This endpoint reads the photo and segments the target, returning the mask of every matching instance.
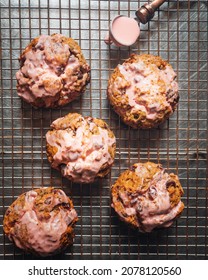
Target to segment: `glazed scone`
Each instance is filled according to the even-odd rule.
[[[171,226],[174,220],[180,215],[184,208],[184,204],[180,201],[183,194],[183,190],[181,185],[177,176],[172,173],[168,174],[162,167],[161,165],[150,162],[140,163],[134,164],[131,170],[124,171],[119,177],[111,189],[112,197],[112,206],[122,220],[133,227],[138,229],[143,232],[150,232],[156,228],[167,227]]]
[[[4,217],[3,226],[4,231],[11,241],[13,241],[17,247],[29,253],[41,256],[50,256],[59,253],[68,246],[73,244],[74,234],[74,226],[78,219],[72,202],[61,189],[57,189],[52,187],[40,188],[29,191],[19,196],[11,205],[7,210]]]
[[[123,64],[116,67],[109,79],[107,93],[109,101],[115,111],[121,118],[123,122],[135,129],[139,128],[146,129],[156,127],[169,117],[174,111],[176,109],[179,98],[178,91],[178,84],[176,81],[176,74],[171,65],[161,59],[160,57],[147,54],[138,55],[132,54]]]
[[[60,107],[67,104],[75,99],[83,93],[90,80],[90,68],[85,59],[78,44],[71,38],[68,38],[60,34],[55,34],[51,35],[42,35],[39,37],[34,39],[25,49],[19,58],[20,64],[20,70],[16,73],[17,85],[17,93],[22,99],[35,107],[46,107],[51,108]]]
[[[51,130],[48,131],[46,135],[46,147],[48,159],[52,167],[61,171],[62,175],[73,182],[82,183],[92,183],[96,178],[103,177],[109,172],[114,160],[116,141],[114,134],[103,120],[90,117],[83,117],[82,115],[75,113],[69,113],[69,114],[54,121],[51,125]]]

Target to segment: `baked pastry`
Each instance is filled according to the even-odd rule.
[[[181,185],[177,176],[172,173],[168,174],[162,167],[161,165],[150,162],[140,163],[134,164],[131,170],[127,170],[122,173],[111,188],[112,198],[112,206],[120,217],[120,219],[133,227],[138,229],[143,232],[151,232],[153,229],[163,227],[169,227],[173,222],[181,213],[184,209],[184,205],[181,201],[181,197],[183,194],[183,190]]]
[[[16,73],[17,85],[17,93],[23,100],[31,104],[35,107],[46,107],[51,108],[60,107],[72,101],[83,93],[90,80],[90,68],[85,59],[78,44],[71,38],[68,38],[60,34],[54,34],[52,35],[41,35],[40,37],[33,39],[31,43],[27,46],[19,58],[20,64],[20,70]]]
[[[17,247],[29,253],[41,256],[47,256],[59,253],[73,243],[74,235],[74,227],[77,220],[78,220],[77,215],[72,202],[61,189],[56,189],[52,187],[40,188],[29,191],[19,196],[6,211],[3,222],[3,227],[4,231],[11,241],[13,241]]]
[[[69,114],[54,121],[51,125],[51,130],[48,131],[46,135],[46,147],[48,159],[52,167],[61,171],[62,175],[73,182],[82,183],[90,183],[99,177],[103,177],[109,172],[114,160],[116,144],[115,136],[108,126],[103,120],[90,117],[84,117],[76,113],[69,113]]]
[[[176,74],[170,64],[162,60],[159,56],[155,56],[148,54],[139,55],[133,54],[123,64],[116,67],[109,79],[107,92],[108,98],[116,113],[120,116],[124,123],[125,123],[133,128],[140,128],[145,129],[152,128],[159,125],[171,115],[176,108],[179,99],[178,90],[178,84],[176,81]]]

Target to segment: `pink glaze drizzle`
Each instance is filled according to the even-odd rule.
[[[164,172],[164,168],[162,170],[155,174],[153,178],[149,183],[149,188],[143,193],[140,192],[134,196],[131,197],[128,193],[119,192],[119,196],[122,202],[125,207],[125,211],[128,216],[135,215],[138,217],[138,221],[141,226],[141,230],[147,232],[151,232],[154,228],[159,227],[167,227],[172,225],[174,218],[178,215],[179,211],[183,204],[181,201],[175,206],[171,208],[170,198],[169,193],[166,186],[167,181],[170,180],[169,174]],[[142,165],[138,164],[137,168],[135,169],[135,173],[140,177],[142,177],[142,172],[146,173],[146,168]],[[113,203],[111,207],[114,207]]]
[[[108,134],[108,130],[98,127],[99,134],[94,134],[88,137],[89,129],[86,128],[87,122],[83,117],[82,121],[82,125],[76,130],[76,134],[73,133],[73,131],[68,129],[64,130],[54,130],[53,133],[48,132],[46,135],[46,139],[49,145],[53,146],[57,148],[57,152],[53,157],[52,167],[58,169],[59,165],[64,164],[62,167],[62,172],[63,176],[72,178],[74,182],[79,182],[88,183],[93,182],[96,176],[104,164],[112,165],[113,159],[110,154],[108,149],[115,144],[115,137],[111,138]],[[90,125],[90,131],[97,125],[91,122]],[[53,122],[51,126],[54,127],[59,120],[58,118],[57,120]]]
[[[36,191],[28,191],[25,196],[25,202],[24,206],[21,210],[20,219],[16,222],[9,235],[9,238],[14,241],[17,246],[22,249],[27,249],[35,251],[40,255],[44,256],[52,254],[60,249],[60,241],[62,234],[66,231],[67,227],[77,216],[75,209],[64,209],[60,208],[59,211],[50,211],[50,218],[38,218],[40,213],[36,213],[35,202],[37,195]],[[58,190],[62,195],[58,198],[51,196],[51,202],[50,206],[52,209],[56,206],[62,203],[68,203],[68,198],[62,190]],[[26,238],[22,239],[21,237],[23,228],[25,228],[27,233]]]
[[[25,53],[25,60],[23,65],[16,74],[16,76],[18,83],[21,87],[18,91],[18,95],[22,97],[26,102],[33,103],[37,98],[41,98],[45,101],[45,106],[49,107],[60,98],[60,91],[64,99],[70,99],[70,92],[75,90],[72,86],[74,82],[76,82],[78,78],[75,74],[77,73],[80,67],[80,63],[77,57],[69,51],[69,45],[53,42],[53,37],[46,35],[41,35],[38,40],[35,51],[32,49]],[[63,63],[63,70],[59,75],[60,62],[58,63],[54,56],[62,57],[60,58]],[[85,73],[80,81],[84,84],[87,78],[88,73]],[[56,39],[60,41],[63,36],[61,34],[56,34]]]
[[[145,113],[147,119],[151,119],[153,120],[157,118],[157,113],[165,108],[170,110],[170,112],[173,112],[172,106],[166,96],[166,92],[171,96],[177,96],[178,90],[178,85],[175,79],[176,75],[174,71],[171,66],[167,65],[164,70],[159,69],[156,65],[152,64],[151,67],[146,65],[142,60],[135,63],[124,63],[118,66],[120,72],[124,77],[124,81],[121,77],[117,77],[116,82],[109,87],[114,92],[119,91],[121,87],[125,87],[126,91],[125,93],[128,97],[128,101],[131,107],[131,112],[135,113],[139,110]],[[160,84],[165,88],[165,93],[162,93],[160,93]]]

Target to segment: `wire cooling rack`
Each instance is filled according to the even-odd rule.
[[[53,257],[53,259],[208,259],[208,231],[207,134],[207,44],[207,13],[207,1],[166,1],[160,8],[151,22],[141,26],[141,36],[133,47],[118,48],[105,45],[103,40],[107,33],[110,20],[118,14],[134,17],[136,9],[147,1],[80,1],[14,0],[0,0],[1,11],[0,74],[1,139],[0,238],[0,259],[34,259],[33,255],[26,255],[12,244],[4,234],[2,227],[3,216],[7,208],[20,194],[33,188],[52,185],[63,189],[73,199],[79,218],[75,231],[76,235],[74,245],[61,254]],[[83,97],[60,109],[35,109],[25,103],[17,96],[15,74],[19,67],[18,58],[21,52],[33,38],[43,34],[52,34],[60,33],[73,38],[78,42],[91,68],[91,82]],[[110,107],[106,97],[106,88],[109,75],[117,64],[123,62],[132,53],[149,53],[160,56],[170,62],[177,73],[180,90],[180,100],[178,109],[170,119],[157,128],[149,130],[134,130],[124,125]],[[178,174],[185,192],[183,199],[186,207],[182,215],[171,228],[159,230],[149,234],[143,234],[129,228],[120,222],[110,206],[110,187],[120,173],[136,162],[147,160],[162,163],[168,170]],[[51,169],[47,160],[45,150],[45,134],[53,120],[69,112],[75,112],[104,119],[110,126],[117,138],[117,150],[115,163],[110,174],[104,179],[90,185],[72,184],[61,177],[59,172]]]

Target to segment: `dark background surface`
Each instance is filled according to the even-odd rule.
[[[2,224],[4,214],[7,208],[20,194],[33,188],[50,186],[61,187],[73,199],[79,218],[75,231],[76,235],[73,247],[67,249],[63,254],[53,257],[53,259],[208,259],[208,236],[207,125],[207,1],[166,1],[149,24],[141,25],[141,35],[136,44],[130,48],[119,48],[105,45],[103,40],[107,33],[110,20],[118,14],[133,16],[137,8],[146,1],[55,1],[1,0],[0,51],[0,78],[1,138],[0,203],[0,259],[31,259],[36,257],[25,254],[13,245],[3,233]],[[73,38],[79,43],[87,60],[91,66],[91,83],[82,97],[61,109],[35,109],[23,102],[17,95],[15,74],[19,66],[18,57],[30,41],[41,34],[51,34],[60,33]],[[170,62],[177,73],[180,90],[180,99],[178,109],[170,119],[157,128],[145,131],[132,129],[121,123],[119,117],[112,111],[106,98],[107,79],[115,66],[129,57],[130,53],[148,53],[159,55]],[[167,170],[178,174],[185,192],[183,200],[186,206],[181,216],[171,228],[155,231],[149,234],[143,234],[128,228],[119,220],[110,206],[110,187],[120,173],[136,162],[147,160],[162,163]],[[110,174],[104,179],[90,185],[82,185],[72,184],[61,177],[60,173],[50,168],[45,152],[45,134],[53,120],[69,112],[75,112],[104,119],[110,126],[117,138],[117,150],[115,163]]]

